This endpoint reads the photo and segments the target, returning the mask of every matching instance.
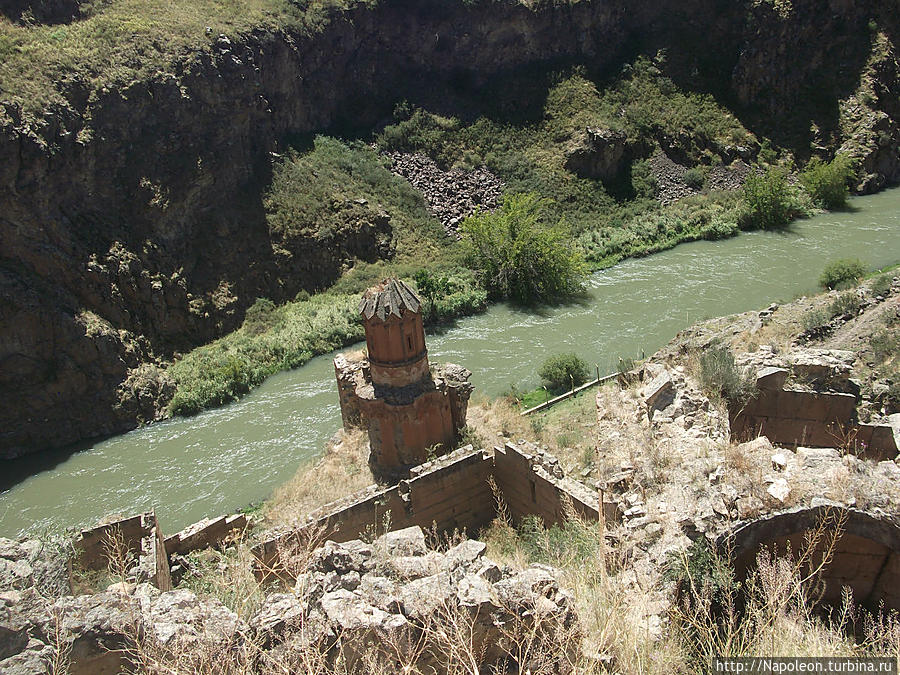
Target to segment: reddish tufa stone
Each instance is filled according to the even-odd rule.
[[[463,367],[450,365],[432,369],[428,361],[420,299],[408,285],[398,279],[387,279],[366,291],[360,302],[366,337],[368,357],[352,358],[339,354],[334,361],[344,428],[361,427],[368,430],[370,441],[370,464],[377,473],[386,478],[401,478],[411,467],[425,462],[431,452],[442,454],[454,449],[460,429],[464,426],[468,401],[472,388],[468,381],[471,373]]]

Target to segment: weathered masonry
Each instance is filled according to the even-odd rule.
[[[816,565],[830,548],[830,562],[821,573],[822,586],[818,601],[823,604],[840,605],[844,586],[851,588],[856,603],[877,611],[881,602],[886,610],[900,610],[900,529],[891,517],[883,513],[869,513],[833,503],[807,508],[797,508],[740,524],[719,538],[719,549],[732,556],[737,579],[744,579],[755,566],[757,556],[764,547],[778,555],[792,554],[794,558],[810,544],[813,549],[810,562]],[[802,572],[809,573],[809,561]],[[820,537],[809,537],[817,531]]]
[[[465,424],[468,400],[473,387],[468,381],[471,372],[454,364],[436,365],[428,362],[420,300],[409,286],[397,279],[387,279],[365,292],[360,303],[360,312],[363,316],[368,356],[338,355],[334,360],[343,422],[346,429],[357,427],[367,429],[370,443],[370,464],[375,474],[388,478],[400,478],[428,458],[429,453],[442,454],[453,450],[460,430]]]
[[[275,534],[269,539],[255,546],[253,552],[259,562],[258,571],[263,575],[278,568],[281,553],[304,541],[307,534],[339,542],[413,526],[440,532],[466,531],[472,533],[489,524],[498,514],[498,498],[514,523],[529,515],[536,515],[547,527],[565,522],[570,504],[574,514],[590,522],[606,522],[618,519],[618,505],[603,501],[603,493],[565,476],[556,459],[530,444],[515,445],[508,443],[492,450],[478,450],[469,445],[413,469],[409,477],[387,488],[375,485],[324,507],[311,514],[305,528]]]

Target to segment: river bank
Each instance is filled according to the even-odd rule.
[[[573,350],[590,363],[614,368],[619,357],[650,354],[670,340],[678,331],[704,317],[736,313],[815,291],[824,262],[835,257],[858,257],[875,268],[900,260],[900,189],[866,197],[851,199],[849,211],[819,215],[780,232],[753,232],[728,240],[690,243],[644,259],[627,261],[591,276],[589,298],[583,302],[532,313],[501,304],[428,338],[430,358],[460,363],[471,369],[477,392],[496,397],[512,384],[525,388],[537,383],[536,370],[548,353]],[[94,522],[106,513],[156,507],[161,519],[173,530],[212,514],[228,512],[266,497],[295,473],[297,466],[316,457],[341,424],[330,355],[317,357],[302,367],[274,375],[240,401],[188,418],[175,418],[93,444],[43,465],[31,457],[10,464],[10,479],[0,497],[0,534]]]

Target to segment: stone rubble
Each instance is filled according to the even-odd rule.
[[[455,169],[447,171],[440,169],[434,161],[425,155],[392,152],[386,154],[392,160],[392,171],[410,182],[412,186],[422,193],[430,211],[438,218],[448,234],[453,237],[458,237],[458,229],[461,222],[478,208],[491,211],[498,207],[504,186],[503,182],[484,166],[470,171]]]
[[[262,661],[313,645],[334,657],[338,649],[351,663],[376,645],[414,638],[455,613],[474,618],[473,639],[486,667],[502,663],[511,649],[508,631],[517,621],[551,635],[558,628],[577,630],[574,597],[559,586],[557,570],[538,564],[517,572],[485,558],[485,543],[465,539],[443,552],[429,549],[422,528],[412,527],[383,535],[370,544],[357,540],[341,543],[329,541],[313,552],[291,591],[270,593],[246,622],[215,599],[201,599],[188,589],[161,591],[147,583],[94,594],[45,596],[21,551],[33,549],[33,544],[0,540],[0,566],[8,572],[0,580],[0,672],[18,675],[46,673],[60,645],[66,646],[72,675],[118,671],[140,635],[152,650],[230,649],[250,640],[262,650]],[[440,655],[426,652],[420,658],[439,668]]]

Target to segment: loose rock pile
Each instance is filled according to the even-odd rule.
[[[444,670],[447,660],[465,656],[452,650],[462,649],[484,668],[515,663],[519,672],[539,668],[541,672],[569,672],[570,650],[579,650],[578,624],[572,595],[559,587],[555,569],[538,565],[515,572],[484,557],[485,543],[467,539],[443,552],[428,549],[422,529],[415,527],[388,533],[369,544],[356,540],[340,544],[329,541],[308,555],[291,591],[269,594],[246,622],[215,599],[201,599],[186,589],[163,592],[150,585],[114,584],[103,593],[73,596],[55,583],[58,557],[37,553],[39,543],[0,540],[0,672],[16,675],[45,673],[63,663],[70,674],[118,672],[128,661],[144,669],[163,662],[173,672],[193,672],[203,665],[239,663],[243,672],[304,671],[314,662],[327,670],[335,664],[395,667],[397,663],[417,664],[423,672]]]
[[[657,198],[661,204],[668,205],[690,196],[700,194],[700,190],[694,189],[685,183],[684,177],[689,168],[675,162],[664,153],[659,152],[650,159],[651,171],[657,182],[658,188]],[[712,191],[732,191],[741,189],[750,171],[750,167],[741,160],[737,160],[730,167],[718,166],[710,168],[706,176],[705,189]]]
[[[440,221],[450,236],[458,237],[458,227],[462,220],[472,214],[479,207],[490,211],[498,207],[504,184],[500,179],[484,167],[469,171],[456,170],[442,171],[433,160],[422,154],[409,154],[394,152],[388,154],[392,162],[392,169],[394,173],[406,179],[418,190],[422,193],[429,208]]]
[[[415,662],[424,672],[444,670],[457,636],[452,633],[463,626],[467,644],[483,669],[517,660],[519,673],[538,663],[544,668],[553,660],[552,672],[566,672],[560,657],[577,646],[577,640],[561,646],[557,640],[562,634],[576,635],[577,625],[573,596],[559,587],[554,569],[538,564],[516,573],[484,557],[485,544],[472,540],[463,541],[443,553],[428,549],[422,529],[413,527],[386,534],[369,545],[358,540],[341,543],[328,542],[314,553],[305,571],[298,576],[292,593],[271,594],[249,623],[258,644],[265,646],[265,658],[289,663],[305,650],[330,646],[328,657],[351,664],[374,658],[380,662]],[[535,648],[523,654],[521,640],[527,632]]]

